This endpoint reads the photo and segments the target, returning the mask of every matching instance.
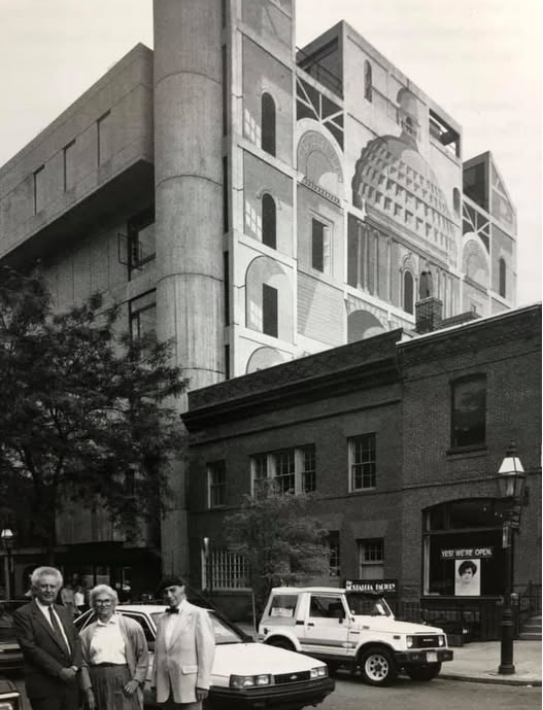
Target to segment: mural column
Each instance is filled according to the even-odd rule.
[[[190,390],[196,389],[224,379],[222,303],[223,295],[222,144],[221,0],[154,0],[154,127],[157,246],[157,328],[160,339],[175,340],[175,360],[190,380]],[[176,462],[172,483],[174,494],[162,527],[162,563],[165,572],[189,573],[187,526],[186,475],[184,463]],[[179,408],[186,408],[186,397]]]

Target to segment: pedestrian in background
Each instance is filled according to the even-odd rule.
[[[71,616],[64,607],[54,603],[63,584],[63,578],[59,570],[52,567],[39,567],[31,574],[31,585],[33,600],[15,611],[13,617],[15,634],[22,651],[25,665],[25,682],[27,694],[33,710],[77,710],[79,697],[77,677],[81,664],[81,650],[80,641]]]
[[[89,710],[143,710],[143,688],[147,673],[149,661],[148,647],[142,627],[138,622],[116,613],[118,601],[117,591],[107,585],[98,585],[90,591],[90,607],[95,611],[97,619],[81,632],[83,660],[81,679]]]
[[[60,597],[62,604],[67,610],[71,615],[73,619],[75,615],[74,592],[70,583],[67,581],[60,591]]]
[[[214,632],[211,619],[205,610],[187,602],[185,581],[181,577],[173,576],[162,580],[159,590],[168,605],[168,609],[158,617],[153,674],[153,685],[156,690],[156,700],[167,710],[175,710],[183,708],[187,710],[201,710],[203,701],[208,695],[215,648]]]

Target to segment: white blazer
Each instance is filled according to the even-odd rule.
[[[173,627],[166,643],[165,627],[170,615],[165,612],[158,617],[153,670],[153,684],[156,688],[156,702],[166,703],[172,688],[173,700],[177,703],[189,703],[196,702],[196,688],[209,689],[215,648],[215,641],[212,623],[207,612],[203,609],[185,601],[181,605],[178,614],[173,616]]]

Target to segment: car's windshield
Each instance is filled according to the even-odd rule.
[[[349,608],[353,614],[358,615],[385,616],[393,616],[392,611],[384,598],[357,592],[351,592],[346,594],[346,596]]]
[[[242,636],[235,629],[224,623],[212,612],[208,612],[212,621],[216,645],[239,643],[245,642]],[[151,614],[156,628],[158,619],[162,612],[156,612]]]

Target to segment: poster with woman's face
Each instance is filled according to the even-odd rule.
[[[480,596],[480,559],[455,560],[455,596]]]

